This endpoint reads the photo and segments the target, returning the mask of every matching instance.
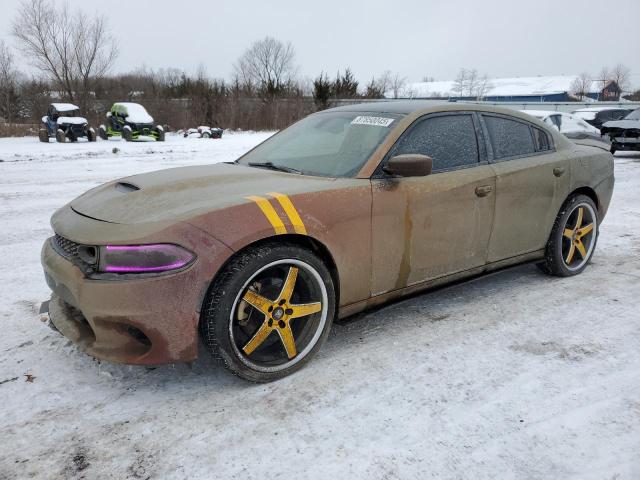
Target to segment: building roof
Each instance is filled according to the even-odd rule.
[[[489,87],[484,97],[540,96],[571,92],[571,86],[578,77],[575,75],[563,76],[546,76],[499,78],[488,79]],[[400,91],[399,98],[444,98],[462,96],[468,96],[455,91],[455,80],[448,81],[422,82],[409,83]],[[599,91],[600,82],[594,81],[589,93],[595,93]],[[389,91],[384,94],[388,98],[393,98],[393,91]]]

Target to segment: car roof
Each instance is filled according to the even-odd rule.
[[[440,105],[446,105],[452,103],[447,101],[437,102],[421,100],[382,100],[384,101],[356,103],[329,109],[331,111],[360,112],[394,113],[399,114],[408,114],[425,109]]]
[[[531,115],[535,117],[543,118],[552,115],[562,114],[563,112],[556,111],[540,110],[519,110],[520,112],[525,113]]]
[[[64,112],[68,111],[79,110],[79,107],[73,104],[67,103],[51,103],[52,107],[59,112]]]
[[[357,103],[328,109],[315,113],[320,114],[327,112],[332,112],[377,113],[402,114],[412,116],[417,116],[428,113],[464,111],[474,111],[503,114],[523,119],[529,119],[530,115],[525,116],[520,111],[509,108],[491,105],[476,104],[461,102],[439,101],[411,100],[389,100],[385,101]]]

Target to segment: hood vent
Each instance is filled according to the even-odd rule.
[[[124,182],[117,182],[115,186],[116,190],[117,190],[123,193],[129,193],[140,190],[141,189],[137,186],[130,183]]]

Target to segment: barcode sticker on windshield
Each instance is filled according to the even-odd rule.
[[[369,125],[387,127],[395,120],[391,118],[368,116],[358,116],[352,120],[351,125]]]

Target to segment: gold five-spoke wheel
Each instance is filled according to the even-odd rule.
[[[315,263],[316,259],[310,256],[310,261],[294,258],[279,259],[262,266],[250,275],[238,292],[232,307],[229,327],[230,339],[238,359],[251,370],[270,375],[289,370],[309,356],[328,334],[327,321],[330,303],[326,277],[318,270],[324,267]]]
[[[242,297],[243,301],[255,308],[264,315],[264,320],[258,329],[248,342],[241,348],[245,354],[250,355],[266,340],[273,331],[277,333],[289,359],[293,359],[297,354],[296,344],[291,325],[291,320],[307,316],[321,311],[322,307],[321,302],[298,304],[292,303],[292,297],[296,284],[299,268],[291,266],[288,271],[283,287],[275,301],[272,301],[257,293],[251,288]]]
[[[563,230],[562,255],[564,262],[567,268],[574,270],[581,268],[589,259],[595,243],[596,231],[596,214],[590,204],[581,204],[576,206],[567,219],[565,226]]]

